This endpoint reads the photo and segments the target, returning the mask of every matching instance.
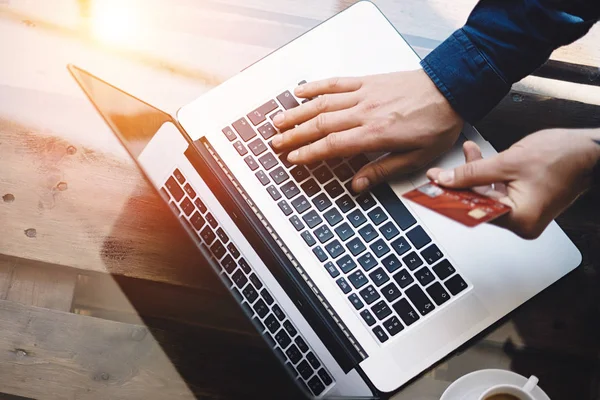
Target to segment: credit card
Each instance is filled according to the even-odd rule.
[[[490,197],[480,194],[469,189],[451,189],[439,186],[434,182],[429,182],[410,191],[404,194],[403,197],[441,214],[465,225],[469,227],[473,227],[485,222],[491,221],[509,212],[512,208]]]

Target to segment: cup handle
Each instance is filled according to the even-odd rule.
[[[537,385],[539,381],[539,380],[536,376],[532,375],[523,387],[522,390],[528,393],[530,393]]]

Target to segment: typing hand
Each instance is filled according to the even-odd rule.
[[[277,150],[290,151],[288,159],[292,163],[305,164],[320,160],[353,155],[368,152],[383,152],[387,154],[368,164],[357,172],[353,180],[353,190],[360,192],[388,178],[394,173],[407,173],[419,169],[450,148],[458,137],[464,123],[423,70],[418,70],[360,77],[336,78],[304,84],[296,88],[295,93],[300,98],[317,98],[278,115],[274,120],[276,127],[283,133],[274,137],[272,144]]]
[[[506,150],[489,159],[483,159],[479,148],[474,142],[465,142],[464,149],[466,164],[445,172],[434,167],[427,172],[428,177],[443,186],[451,188],[472,188],[481,193],[497,199],[513,208],[510,213],[497,219],[494,223],[510,230],[527,240],[537,238],[551,222],[581,194],[590,187],[591,173],[595,165],[600,159],[600,146],[592,141],[592,137],[600,138],[600,130],[562,130],[556,129],[537,132],[526,137]]]

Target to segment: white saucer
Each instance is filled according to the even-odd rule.
[[[451,384],[443,394],[440,400],[477,400],[486,390],[495,385],[502,384],[509,384],[523,387],[528,379],[511,371],[494,369],[488,369],[486,370],[479,370],[463,376]],[[534,400],[551,400],[544,391],[537,385],[531,393]]]

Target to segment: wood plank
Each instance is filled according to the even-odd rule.
[[[262,398],[294,398],[294,391],[272,355],[263,347],[239,347],[232,343],[228,333],[191,330],[184,332],[149,331],[145,326],[126,324],[22,305],[0,300],[0,390],[5,393],[39,399],[74,398],[87,400],[116,398],[121,399],[192,399],[196,398],[217,399]]]
[[[25,259],[16,260],[10,257],[0,255],[0,263],[14,263],[13,269],[8,290],[6,296],[6,300],[18,302],[22,304],[69,312],[71,310],[77,275],[76,271],[54,268],[49,268],[43,263]]]
[[[11,279],[16,261],[15,259],[7,257],[0,256],[0,300],[5,300],[8,294],[10,286]]]

